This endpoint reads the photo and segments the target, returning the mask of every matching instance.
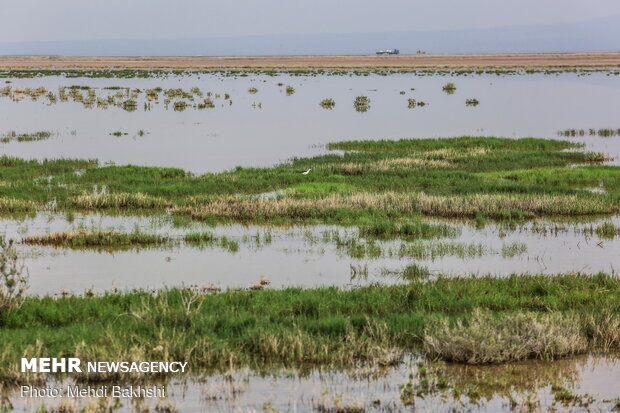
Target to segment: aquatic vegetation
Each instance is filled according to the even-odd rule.
[[[595,129],[591,128],[586,130],[584,129],[567,129],[556,132],[558,136],[569,137],[597,136],[600,137],[611,137],[620,136],[620,129]]]
[[[286,87],[286,95],[289,96],[294,94],[295,93],[295,89],[294,87],[289,85],[289,86]]]
[[[128,99],[123,102],[121,106],[123,109],[129,112],[135,111],[137,108],[137,103],[136,101],[132,99]]]
[[[23,382],[34,378],[22,375],[13,361],[16,357],[35,357],[39,354],[61,354],[80,357],[84,360],[187,360],[193,372],[212,369],[228,371],[232,367],[247,366],[258,368],[287,366],[299,368],[317,366],[340,368],[368,365],[392,365],[401,361],[404,354],[424,349],[434,356],[470,363],[495,362],[534,357],[555,358],[598,348],[603,338],[617,332],[620,319],[616,304],[620,299],[620,281],[616,276],[568,274],[555,276],[529,276],[453,278],[436,277],[396,286],[377,285],[343,289],[328,287],[313,289],[298,288],[214,291],[209,287],[186,288],[98,294],[92,292],[83,296],[66,295],[54,297],[25,296],[20,307],[11,312],[0,314],[3,327],[0,332],[5,351],[0,354],[0,376],[7,382]],[[76,380],[100,380],[105,378],[75,375]],[[609,350],[620,348],[619,341],[609,341]],[[606,308],[608,322],[602,322],[601,308]],[[179,329],[179,325],[193,327]]]
[[[119,137],[123,135],[128,135],[128,133],[127,132],[117,131],[113,131],[115,132],[111,132],[110,135],[114,136]]]
[[[354,107],[357,112],[365,112],[369,110],[370,108],[370,99],[366,96],[357,96],[354,101]]]
[[[17,213],[32,213],[36,212],[37,205],[33,201],[4,197],[0,197],[0,213],[4,214]]]
[[[9,311],[13,311],[21,305],[28,287],[29,277],[28,273],[14,245],[13,240],[7,240],[5,236],[0,236],[0,318]]]
[[[123,208],[140,209],[146,209],[161,208],[165,206],[166,202],[161,198],[139,193],[124,193],[102,194],[90,194],[86,193],[72,198],[72,204],[79,209],[119,209]]]
[[[335,102],[334,100],[330,98],[325,98],[327,99],[323,99],[320,103],[320,106],[325,109],[333,109],[335,106]]]
[[[480,103],[479,102],[476,98],[467,98],[465,104],[466,102],[466,106],[476,106]]]
[[[403,269],[401,275],[403,279],[410,280],[415,280],[428,278],[431,274],[429,269],[427,267],[421,266],[417,264],[410,264]]]
[[[166,236],[142,233],[138,231],[130,233],[122,233],[114,231],[105,231],[99,230],[93,231],[79,230],[72,232],[59,232],[42,235],[34,235],[23,237],[21,241],[23,244],[34,245],[44,245],[75,248],[102,247],[130,247],[135,246],[162,245],[170,242],[170,238]]]
[[[175,112],[176,111],[181,112],[185,110],[187,107],[187,103],[184,101],[175,101],[173,107]]]
[[[408,108],[411,109],[415,108],[416,106],[416,99],[410,98],[408,100]]]
[[[353,141],[330,144],[328,148],[344,151],[343,155],[329,154],[308,158],[298,158],[270,168],[238,168],[230,171],[196,176],[179,169],[131,166],[100,166],[94,161],[66,160],[29,161],[0,156],[0,181],[10,181],[13,185],[0,187],[0,199],[14,199],[27,204],[6,203],[7,209],[44,207],[52,202],[58,210],[91,209],[163,210],[170,207],[173,213],[203,220],[212,220],[325,222],[361,226],[389,221],[399,225],[415,217],[430,216],[453,218],[473,218],[483,215],[486,219],[523,220],[539,216],[612,214],[618,211],[617,197],[620,192],[620,177],[617,166],[595,166],[606,158],[601,154],[578,151],[579,144],[553,140],[462,137],[446,139],[414,139],[395,141]],[[593,184],[605,186],[605,192],[593,194],[582,189]],[[254,195],[281,191],[278,199],[261,199]],[[574,168],[565,168],[572,164],[595,164]],[[313,172],[306,176],[298,173],[310,168]],[[102,192],[92,192],[95,186],[107,189]]]
[[[443,86],[442,85],[442,90],[446,93],[450,95],[455,93],[456,89],[455,83],[449,82],[448,83]]]
[[[611,222],[607,222],[602,224],[601,224],[595,228],[595,231],[598,236],[602,238],[607,238],[611,239],[617,236],[620,236],[620,226],[616,226]]]
[[[475,309],[467,320],[467,324],[460,320],[451,326],[447,318],[428,324],[425,330],[424,339],[425,354],[429,357],[454,362],[474,364],[499,363],[522,360],[529,358],[553,359],[585,352],[589,346],[581,330],[580,322],[572,317],[559,313],[539,314],[531,312],[522,312],[496,317],[492,312]]]
[[[418,219],[399,224],[392,222],[379,222],[366,226],[361,227],[358,234],[363,237],[388,237],[425,238],[448,237],[456,236],[458,233],[458,229],[448,224],[431,224]]]
[[[0,137],[0,142],[4,143],[8,143],[12,141],[23,142],[29,142],[45,140],[51,137],[52,133],[48,131],[41,131],[33,133],[19,133],[12,131]]]
[[[186,243],[193,245],[210,245],[217,241],[218,237],[212,233],[208,232],[196,232],[192,233],[186,234],[183,238]]]

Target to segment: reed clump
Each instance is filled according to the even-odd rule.
[[[582,333],[580,321],[574,317],[559,313],[540,314],[529,312],[524,312],[497,316],[491,312],[475,309],[466,322],[458,320],[452,326],[446,318],[429,323],[425,330],[424,341],[425,354],[429,357],[454,362],[474,364],[503,363],[531,358],[546,359],[555,359],[585,352],[588,348],[588,342]]]
[[[80,230],[72,232],[58,232],[41,235],[31,235],[22,238],[21,243],[29,245],[39,245],[76,248],[103,247],[118,247],[135,246],[162,245],[170,242],[172,240],[167,236],[142,233],[138,231],[130,233],[122,233],[114,231],[105,231],[101,230],[93,231]]]

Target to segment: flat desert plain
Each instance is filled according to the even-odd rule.
[[[158,69],[233,70],[237,69],[262,70],[362,69],[453,69],[568,68],[572,67],[605,68],[620,67],[620,52],[589,53],[493,54],[427,54],[382,56],[372,55],[318,55],[296,56],[84,56],[77,57],[61,56],[0,56],[0,69]]]

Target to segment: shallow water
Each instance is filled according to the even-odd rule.
[[[507,275],[515,273],[553,274],[571,272],[595,273],[600,272],[615,273],[620,266],[620,237],[609,239],[601,238],[590,230],[603,222],[611,221],[620,226],[620,217],[596,219],[590,222],[561,223],[549,221],[535,221],[509,228],[504,225],[491,224],[481,228],[452,222],[459,232],[456,237],[430,240],[361,240],[357,229],[332,226],[267,227],[234,225],[210,227],[201,223],[192,223],[186,227],[176,227],[170,217],[120,217],[76,214],[72,223],[68,223],[63,215],[49,213],[18,221],[7,219],[0,221],[0,228],[8,237],[18,240],[27,235],[38,235],[60,231],[72,231],[80,228],[133,232],[137,227],[141,232],[163,234],[179,239],[185,233],[208,231],[227,238],[237,244],[239,248],[219,245],[196,247],[181,243],[171,246],[120,251],[88,250],[18,245],[30,274],[30,294],[58,293],[64,290],[81,294],[87,290],[102,291],[111,289],[158,288],[165,286],[186,286],[230,288],[247,288],[265,278],[270,281],[270,288],[365,285],[377,282],[390,284],[404,282],[400,275],[404,267],[411,264],[427,267],[432,274],[459,275]],[[354,247],[345,246],[352,240]]]
[[[331,411],[338,406],[351,409],[343,411],[396,412],[406,411],[435,412],[469,411],[474,412],[549,411],[610,411],[620,395],[620,363],[616,357],[591,355],[550,362],[532,361],[495,366],[426,365],[429,390],[413,398],[403,397],[402,386],[410,382],[415,392],[421,389],[422,374],[415,360],[390,370],[357,369],[346,372],[320,371],[301,373],[295,370],[264,374],[248,370],[233,371],[229,374],[185,379],[170,379],[166,385],[167,399],[133,399],[121,398],[118,412],[134,412],[147,407],[153,410],[157,406],[172,406],[182,412],[246,412],[267,411],[288,412]],[[35,408],[44,404],[49,407],[57,405],[61,400],[48,398],[22,398],[16,389],[6,389],[4,393],[17,411]],[[589,395],[593,398],[586,407],[573,404],[564,405],[556,393],[560,386],[574,395]],[[77,399],[65,398],[61,401],[67,406],[81,407],[97,403],[97,399]],[[71,382],[55,382],[48,385],[64,389]],[[440,377],[444,380],[445,388],[434,385]]]
[[[52,104],[43,96],[34,102],[28,97],[20,101],[0,96],[0,135],[13,130],[19,133],[47,130],[56,134],[51,139],[35,142],[13,142],[0,144],[0,152],[26,158],[55,158],[59,157],[94,158],[102,162],[177,167],[198,173],[223,170],[239,166],[270,166],[294,156],[309,156],[325,152],[324,144],[338,140],[361,139],[395,139],[409,137],[443,137],[469,135],[558,138],[557,131],[571,128],[580,129],[620,128],[617,114],[620,107],[620,77],[601,73],[579,76],[573,72],[555,75],[534,74],[524,75],[421,76],[413,74],[354,76],[280,76],[251,75],[237,78],[203,74],[146,79],[103,79],[48,77],[10,80],[13,88],[43,86],[57,94],[60,86],[85,85],[95,88],[98,95],[104,96],[117,92],[101,88],[113,86],[136,88],[200,88],[203,93],[212,92],[216,108],[200,110],[189,108],[181,112],[173,111],[174,98],[166,110],[161,93],[158,104],[153,103],[150,110],[143,110],[145,92],[140,94],[136,111],[128,112],[119,107],[86,109],[83,104],[71,101]],[[568,138],[586,143],[590,149],[609,153],[620,165],[620,137],[585,137]],[[371,100],[369,112],[359,113],[354,110],[353,101],[358,95],[367,95]],[[337,102],[333,111],[320,108],[319,101],[331,97]],[[450,81],[456,84],[456,93],[449,95],[442,91],[442,85]],[[408,109],[407,98],[427,102],[427,106]],[[481,103],[474,108],[465,105],[466,98],[477,98]],[[295,94],[288,96],[284,89],[288,85],[295,87]],[[247,93],[250,86],[259,89],[255,95]],[[128,134],[117,137],[110,135],[116,130]],[[223,98],[229,92],[232,105]],[[139,130],[145,131],[144,137],[137,134]]]

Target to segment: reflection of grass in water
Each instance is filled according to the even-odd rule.
[[[596,226],[595,231],[599,237],[604,238],[612,239],[619,235],[620,235],[620,227],[616,226],[611,222],[607,222]]]
[[[620,136],[620,128],[616,129],[605,128],[603,129],[595,129],[591,128],[586,130],[584,129],[567,129],[556,132],[558,136],[569,137],[597,136],[602,137],[611,137]]]
[[[8,143],[12,141],[23,142],[29,142],[45,140],[51,137],[52,133],[48,131],[42,131],[31,133],[19,133],[12,131],[0,137],[0,142],[4,143]]]
[[[325,98],[327,99],[323,99],[320,103],[320,106],[325,109],[333,109],[335,106],[335,102],[334,100],[330,98]]]
[[[456,89],[455,83],[449,82],[448,83],[443,86],[442,85],[442,90],[446,93],[450,95],[455,93]]]
[[[575,359],[552,361],[530,361],[497,365],[472,366],[432,361],[420,361],[411,367],[410,379],[400,387],[402,403],[414,405],[417,400],[437,396],[446,401],[453,401],[461,404],[463,400],[476,406],[484,406],[484,402],[497,398],[507,399],[506,401],[512,408],[521,411],[537,411],[541,407],[539,396],[546,388],[550,388],[555,401],[567,406],[586,407],[594,402],[589,395],[577,395],[570,392],[563,386],[574,388],[580,378],[579,371],[587,369],[588,359],[581,357]]]
[[[354,107],[357,112],[367,112],[370,108],[370,99],[366,96],[357,96],[354,101]]]

